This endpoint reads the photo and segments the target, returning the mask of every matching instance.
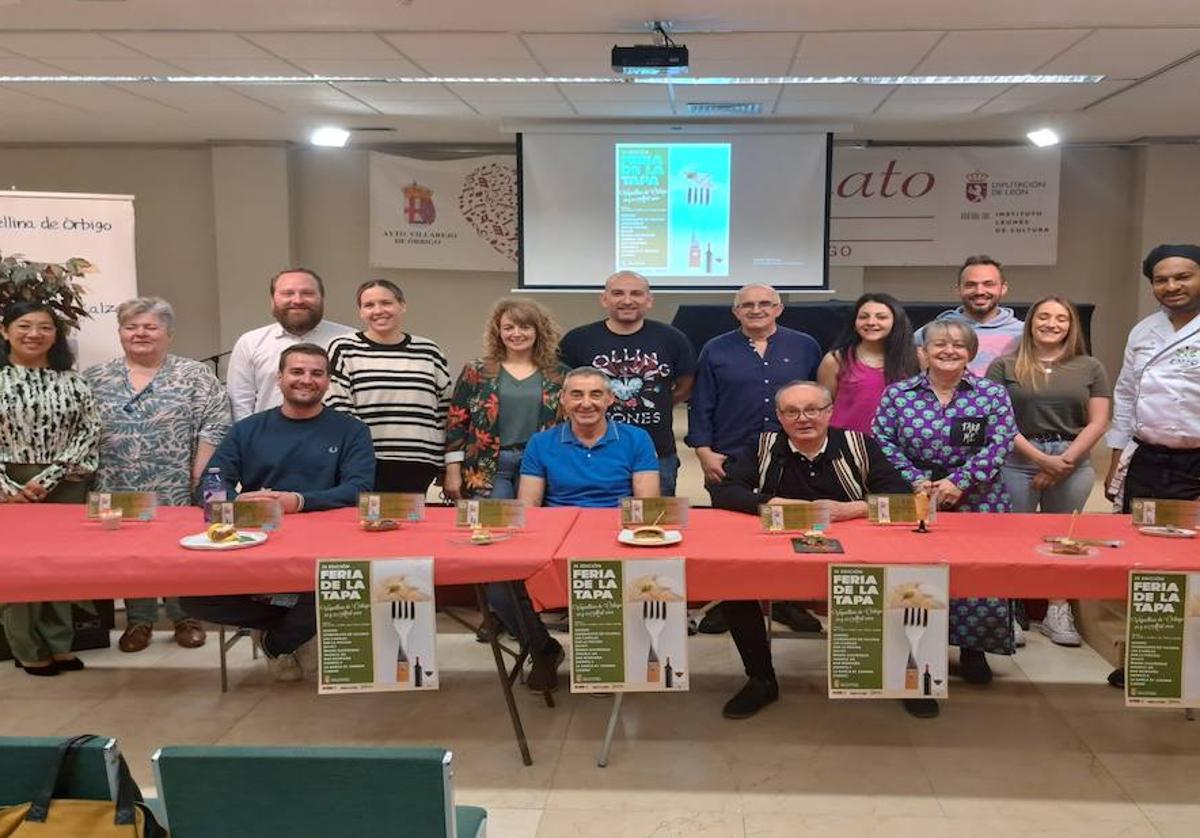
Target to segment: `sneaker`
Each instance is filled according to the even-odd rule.
[[[1083,642],[1075,627],[1070,604],[1063,599],[1050,602],[1045,616],[1038,627],[1040,632],[1048,637],[1054,644],[1070,647],[1079,647]]]
[[[700,633],[709,634],[722,634],[728,632],[728,627],[723,610],[719,603],[715,603],[707,612],[699,623],[697,628]]]
[[[745,719],[757,714],[761,709],[777,700],[779,694],[777,681],[773,678],[750,677],[743,688],[723,706],[722,715],[729,719]]]
[[[1026,646],[1026,640],[1025,633],[1018,622],[1014,620],[1012,624],[1012,630],[1014,647],[1019,648]]]
[[[285,653],[274,657],[266,656],[268,670],[276,682],[295,682],[303,680],[304,673],[294,653]]]
[[[979,650],[961,649],[959,662],[961,677],[968,683],[984,685],[992,682],[993,674],[987,661],[985,653]]]
[[[796,602],[789,601],[773,602],[771,606],[771,620],[787,625],[793,632],[811,634],[821,634],[822,628],[820,621],[806,609]]]
[[[558,641],[551,638],[549,644],[539,653],[530,653],[531,668],[526,680],[526,685],[531,691],[543,693],[556,691],[559,686],[558,668],[565,659],[565,652],[562,646]]]
[[[318,675],[319,667],[319,652],[317,644],[317,636],[315,635],[294,651],[293,655],[302,672],[304,678],[315,681]]]

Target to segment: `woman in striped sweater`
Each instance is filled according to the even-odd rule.
[[[425,493],[436,475],[443,469],[445,454],[445,429],[451,382],[446,358],[440,347],[431,340],[405,332],[401,325],[407,308],[402,290],[387,279],[364,282],[357,291],[358,308],[365,330],[329,342],[330,384],[325,403],[333,409],[355,416],[370,428],[376,453],[375,490]]]

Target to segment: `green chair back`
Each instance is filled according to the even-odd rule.
[[[424,838],[476,838],[472,835],[457,836],[452,787],[451,753],[438,748],[389,748],[178,746],[163,748],[153,757],[158,790],[173,838],[319,838],[334,836],[420,836]]]
[[[9,806],[29,802],[36,794],[46,777],[65,737],[0,737],[0,806]],[[114,800],[115,774],[119,754],[116,739],[98,739],[84,744],[79,750],[69,777],[56,796],[64,798],[96,800]]]

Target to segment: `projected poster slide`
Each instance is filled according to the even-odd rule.
[[[731,145],[727,143],[616,143],[615,152],[616,270],[634,270],[649,276],[695,277],[728,277],[731,201]]]

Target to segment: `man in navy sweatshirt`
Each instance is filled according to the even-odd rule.
[[[285,349],[280,358],[278,380],[283,399],[282,406],[256,413],[236,423],[210,459],[209,467],[220,467],[228,497],[244,500],[277,500],[285,513],[322,510],[355,505],[360,492],[372,490],[376,460],[369,428],[355,418],[324,408],[323,399],[328,386],[328,358],[325,350],[314,344],[300,343]],[[298,660],[297,650],[309,649],[317,628],[313,592],[294,594],[183,597],[180,602],[190,616],[216,623],[253,628],[262,632],[260,642],[277,681],[299,681],[310,668],[315,678],[315,654],[307,656],[306,667]]]

